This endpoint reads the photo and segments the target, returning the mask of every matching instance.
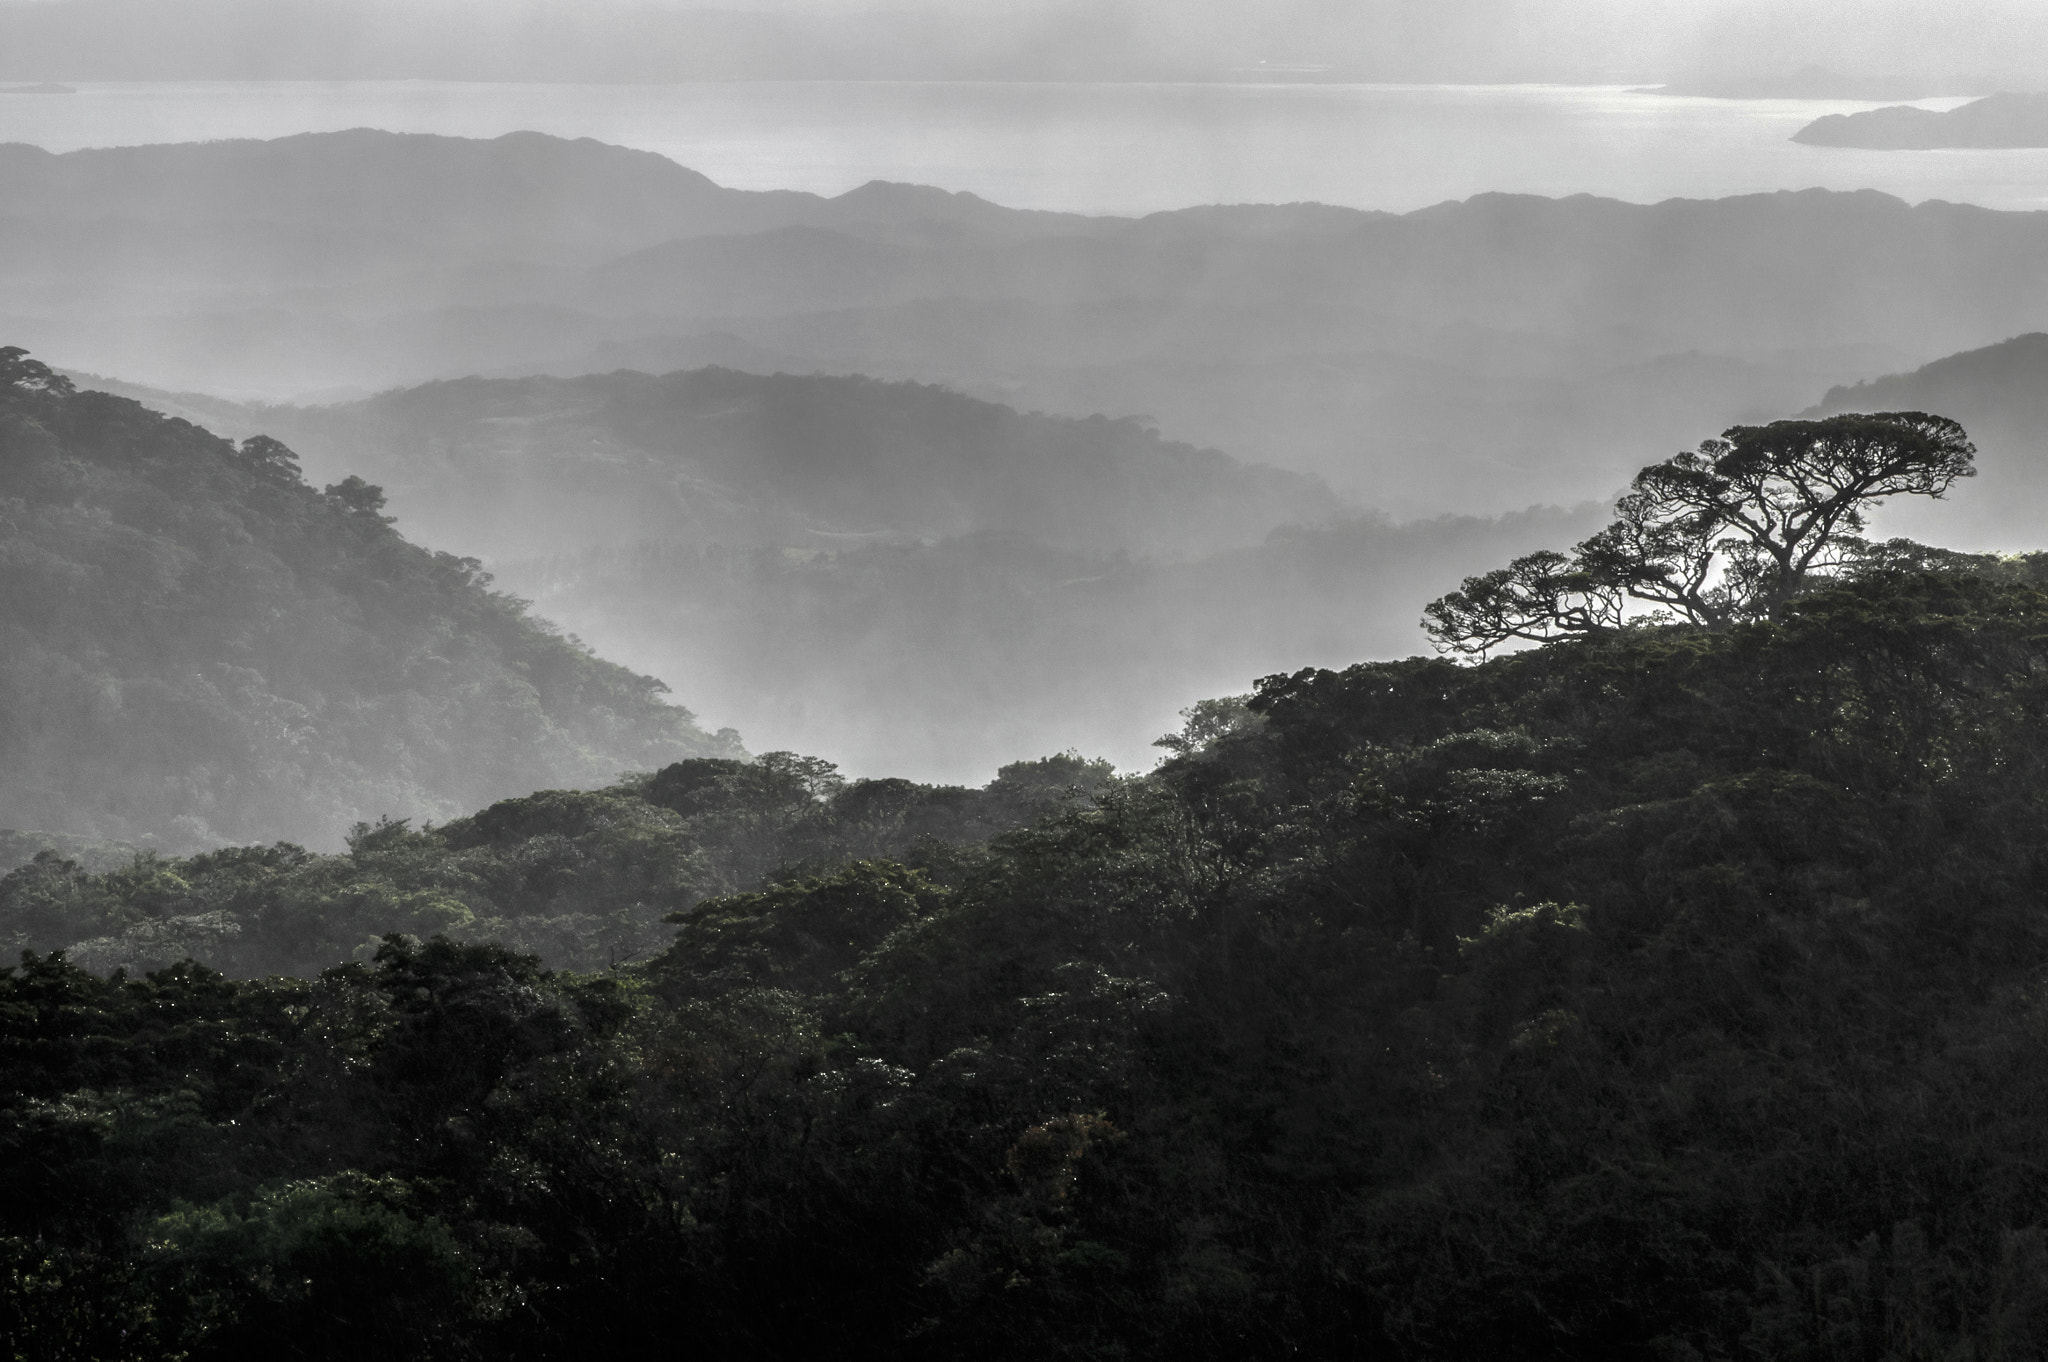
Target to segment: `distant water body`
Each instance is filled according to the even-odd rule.
[[[1403,211],[1491,190],[1558,196],[1587,193],[1641,202],[1799,188],[1879,189],[1914,202],[1934,198],[2012,209],[2048,208],[2048,151],[1862,152],[1793,144],[1790,135],[1818,115],[1873,107],[1844,101],[1721,101],[1587,87],[994,83],[756,82],[652,86],[387,82],[86,83],[66,96],[0,95],[0,139],[57,149],[225,138],[261,138],[362,126],[483,138],[523,128],[658,151],[731,187],[839,192],[874,178],[972,191],[1007,206],[1129,215],[1206,203],[1314,201]],[[1920,107],[1946,109],[1964,100],[1927,100]]]

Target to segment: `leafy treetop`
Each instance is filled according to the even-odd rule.
[[[36,393],[49,393],[62,396],[71,394],[74,390],[71,381],[39,361],[29,359],[27,350],[17,346],[0,347],[0,388]]]
[[[1866,511],[1894,494],[1941,497],[1957,479],[1974,475],[1974,449],[1959,423],[1920,412],[1891,412],[1734,427],[1695,450],[1641,470],[1617,505],[1615,521],[1567,555],[1543,550],[1476,578],[1426,607],[1424,626],[1444,651],[1479,655],[1510,640],[1541,642],[1613,631],[1630,618],[1677,619],[1714,629],[1741,620],[1772,617],[1810,581],[1861,560]]]

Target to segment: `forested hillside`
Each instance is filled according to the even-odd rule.
[[[531,952],[552,968],[603,972],[643,959],[668,943],[674,915],[713,897],[758,888],[762,881],[883,855],[954,868],[977,845],[1063,804],[1094,799],[1114,777],[1110,765],[1070,754],[1008,764],[984,788],[932,787],[894,778],[846,781],[828,761],[773,751],[754,759],[691,758],[598,790],[543,790],[437,825],[387,818],[353,825],[342,854],[320,855],[290,843],[214,850],[177,858],[57,839],[0,881],[0,955],[61,950],[74,963],[97,973],[142,973],[194,957],[235,975],[315,977],[328,967],[371,958],[387,933],[448,934]]]
[[[811,375],[758,375],[716,368],[656,375],[626,371],[569,378],[467,379],[425,385],[331,406],[242,408],[234,424],[280,430],[313,466],[357,469],[386,486],[408,529],[429,540],[504,561],[643,541],[827,549],[867,542],[917,542],[981,533],[1022,535],[1062,550],[1199,553],[1256,543],[1277,526],[1325,519],[1349,509],[1319,479],[1241,462],[1218,451],[1167,441],[1139,422],[1046,417],[921,384]]]
[[[0,827],[149,841],[170,848],[277,837],[330,845],[352,821],[381,815],[442,817],[541,786],[601,784],[684,757],[736,753],[734,734],[708,735],[661,697],[662,684],[600,660],[492,590],[476,562],[415,547],[389,526],[378,487],[348,476],[320,490],[306,484],[288,447],[260,436],[235,444],[107,393],[80,392],[14,347],[0,353]]]
[[[1249,702],[1198,709],[1157,774],[1076,792],[1018,831],[938,816],[915,834],[769,853],[815,857],[759,887],[683,907],[672,945],[620,973],[570,975],[498,946],[399,935],[314,979],[235,980],[195,964],[105,979],[39,954],[0,979],[6,1202],[7,1334],[36,1356],[572,1357],[692,1346],[712,1356],[2034,1358],[2048,1329],[2048,1037],[2039,996],[2048,874],[2048,597],[2042,563],[1918,553],[1942,571],[1865,569],[1748,624],[1638,626],[1470,666],[1420,659],[1265,678]],[[307,901],[309,874],[393,894],[547,894],[545,874],[512,875],[522,841],[623,900],[653,867],[729,855],[749,789],[782,777],[820,829],[853,812],[819,767],[684,762],[629,790],[513,801],[431,833],[369,827],[323,869],[254,850],[94,877],[47,859],[7,880],[4,900],[146,916],[168,882],[249,922]]]

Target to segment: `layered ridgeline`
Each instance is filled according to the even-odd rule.
[[[318,491],[303,480],[290,450],[273,439],[229,441],[111,394],[82,392],[12,347],[0,360],[0,827],[186,847],[225,840],[335,841],[351,821],[381,815],[442,817],[541,786],[599,784],[684,757],[736,753],[734,734],[706,735],[655,681],[601,660],[494,592],[475,561],[416,547],[392,529],[376,486],[348,476]]]
[[[937,382],[1028,410],[1150,416],[1168,436],[1319,474],[1396,513],[1497,512],[1609,494],[1651,452],[1689,444],[1700,431],[1795,410],[1829,387],[2048,325],[2048,216],[1819,191],[1649,205],[1491,195],[1402,215],[1303,205],[1192,208],[1133,220],[1022,212],[929,188],[875,183],[836,197],[726,190],[659,156],[526,133],[485,141],[354,131],[277,140],[49,153],[23,146],[0,150],[0,282],[11,332],[61,364],[164,387],[282,398],[480,373],[660,371],[717,364],[763,373],[820,371]]]
[[[1472,666],[1420,659],[1267,678],[1250,701],[1197,711],[1163,769],[1063,803],[1020,832],[952,850],[887,831],[903,860],[831,865],[687,908],[666,950],[615,977],[566,976],[500,947],[393,936],[371,958],[313,979],[238,982],[195,966],[108,980],[42,956],[0,976],[1,1125],[12,1171],[0,1234],[17,1289],[0,1304],[16,1349],[35,1356],[579,1357],[693,1344],[710,1356],[1081,1357],[2030,1357],[2048,1330],[2048,1040],[2038,982],[2048,963],[2048,599],[2042,562],[1923,554],[1941,573],[1873,569],[1726,628],[1633,626]],[[631,791],[514,801],[430,835],[370,828],[323,870],[253,850],[104,877],[44,862],[6,882],[6,902],[144,918],[169,893],[260,915],[347,894],[547,893],[514,871],[526,845],[627,901],[658,851],[673,863],[719,846],[714,817],[764,764],[687,764]],[[823,828],[845,794],[800,791]],[[646,848],[605,863],[603,838]],[[972,841],[991,826],[926,824]]]
[[[211,408],[235,428],[261,421],[284,433],[312,466],[359,469],[383,482],[403,522],[430,540],[502,560],[515,551],[541,556],[650,539],[747,547],[838,548],[861,542],[917,542],[970,535],[1022,535],[1063,550],[1193,554],[1257,543],[1274,527],[1339,516],[1347,509],[1319,479],[1239,462],[1221,452],[1168,441],[1135,420],[1048,418],[924,385],[709,369],[656,376],[643,373],[442,382],[330,407]]]
[[[230,434],[277,433],[322,477],[357,470],[384,486],[406,532],[486,561],[500,581],[610,656],[664,678],[701,710],[765,746],[819,753],[856,772],[977,783],[1017,754],[1078,748],[1141,769],[1152,761],[1146,742],[1187,705],[1280,666],[1409,653],[1422,644],[1413,606],[1496,558],[1594,528],[1590,515],[1559,511],[1399,525],[1349,504],[1319,481],[1162,438],[1144,422],[1031,415],[926,385],[812,375],[760,376],[719,370],[443,382],[322,408],[252,407],[126,388]]]
[[[1939,360],[1915,370],[1831,389],[1810,414],[1818,416],[1877,409],[1925,410],[1951,414],[1971,432],[1983,477],[1956,490],[1952,509],[1902,503],[1886,515],[1886,524],[1898,533],[1941,536],[1944,541],[1985,549],[2034,543],[2048,514],[2048,334],[2036,332]]]

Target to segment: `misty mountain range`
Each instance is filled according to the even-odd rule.
[[[854,377],[759,375],[707,369],[658,377],[627,371],[573,378],[463,379],[390,392],[351,403],[306,408],[212,405],[212,423],[238,435],[269,433],[284,439],[316,468],[359,472],[383,484],[409,529],[438,545],[502,561],[518,547],[531,554],[570,552],[644,539],[817,549],[869,541],[920,542],[971,534],[1019,534],[1065,550],[1187,554],[1257,542],[1276,526],[1326,519],[1346,508],[1316,477],[1242,464],[1219,451],[1168,442],[1136,422],[1023,414],[935,387]]]
[[[1028,411],[1149,417],[1163,435],[1325,477],[1342,491],[1398,513],[1484,512],[1604,496],[1647,458],[1734,420],[1761,420],[1810,403],[1814,392],[2048,325],[2048,216],[1816,191],[1646,205],[1490,195],[1400,216],[1308,205],[1198,208],[1132,220],[1017,211],[934,189],[876,183],[837,197],[727,190],[658,156],[527,133],[482,142],[358,131],[283,139],[53,154],[18,146],[0,153],[7,331],[62,365],[152,385],[278,400],[459,376],[697,367],[871,375],[939,383]]]
[[[1182,705],[1280,665],[1410,653],[1420,645],[1415,605],[1506,556],[1580,539],[1605,519],[1600,505],[1397,524],[1304,478],[1168,442],[1133,422],[1031,416],[924,385],[858,379],[705,371],[437,383],[328,407],[253,406],[96,380],[235,437],[277,434],[301,453],[315,482],[360,472],[385,485],[402,528],[423,542],[486,558],[504,585],[611,657],[667,680],[691,707],[754,738],[826,754],[854,770],[965,780],[1016,755],[1074,745],[1142,767],[1144,742]],[[1976,435],[1983,473],[1940,503],[1885,511],[1880,528],[1983,549],[2031,544],[2048,490],[2040,392],[2048,391],[2048,341],[2038,333],[1893,377],[1830,390],[1812,412],[1886,409],[1953,411]]]
[[[234,438],[271,434],[298,451],[315,481],[361,476],[384,487],[403,531],[435,549],[478,557],[511,589],[615,659],[665,680],[710,721],[868,769],[955,780],[1070,744],[1135,764],[1178,707],[1276,667],[1412,651],[1416,605],[1511,554],[1580,537],[1635,468],[1735,423],[1785,416],[1844,384],[2048,324],[2048,217],[1817,191],[1655,205],[1489,196],[1400,216],[1309,205],[1198,208],[1133,220],[1008,210],[970,195],[879,182],[837,197],[727,190],[659,155],[526,133],[486,141],[362,132],[71,153],[0,147],[13,333],[102,386]],[[2004,474],[1964,489],[1935,538],[2023,544],[2048,488]],[[316,406],[234,399],[476,372]],[[2034,457],[1992,428],[1985,467]]]
[[[1597,507],[1396,524],[1307,477],[1166,441],[1135,421],[1029,415],[927,385],[814,375],[759,376],[714,368],[656,376],[638,373],[443,382],[324,407],[250,406],[81,377],[240,438],[266,433],[286,440],[316,479],[361,474],[383,485],[402,529],[426,543],[484,559],[505,586],[613,658],[663,677],[692,708],[757,740],[825,754],[849,768],[958,780],[1024,753],[1076,746],[1141,767],[1177,709],[1289,660],[1410,651],[1417,645],[1414,602],[1446,589],[1503,545],[1519,551],[1594,528]]]

